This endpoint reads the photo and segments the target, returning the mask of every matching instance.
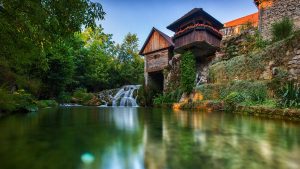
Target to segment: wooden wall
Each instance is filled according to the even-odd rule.
[[[141,53],[145,54],[150,53],[154,51],[161,50],[159,49],[164,49],[170,47],[169,43],[165,40],[165,38],[160,35],[157,31],[154,31],[154,32],[150,38],[150,39],[147,44],[143,52]]]
[[[145,56],[146,62],[146,72],[153,72],[162,70],[168,66],[169,58],[169,51],[167,48],[166,50],[162,50],[154,53],[149,54]]]
[[[215,47],[219,47],[220,45],[221,40],[219,39],[215,36],[204,30],[194,30],[190,32],[179,37],[178,37],[174,40],[175,44],[175,49],[183,47],[195,42],[200,42],[205,41],[209,44]]]

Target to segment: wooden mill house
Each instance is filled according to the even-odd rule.
[[[222,38],[220,31],[223,27],[223,24],[203,10],[202,8],[195,8],[168,26],[167,28],[175,33],[172,38],[155,28],[152,29],[140,52],[145,58],[145,82],[146,86],[153,86],[162,91],[165,89],[165,80],[164,69],[172,69],[172,63],[171,61],[175,55],[180,55],[187,51],[191,51],[194,55],[197,62],[198,75],[197,76],[197,82],[206,82],[206,77],[207,72],[205,70],[218,49],[219,49]]]

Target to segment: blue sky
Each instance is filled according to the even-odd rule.
[[[195,7],[201,8],[223,23],[258,11],[252,0],[93,0],[101,3],[106,13],[105,20],[100,22],[100,23],[104,29],[105,33],[113,34],[113,40],[117,43],[121,43],[125,35],[129,32],[138,34],[140,46],[141,47],[148,35],[152,27],[155,27],[172,37],[173,33],[165,28],[170,24]]]

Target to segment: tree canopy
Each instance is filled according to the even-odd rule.
[[[59,98],[66,93],[70,93],[79,88],[84,88],[90,92],[94,92],[106,89],[118,87],[127,84],[134,84],[141,83],[143,78],[143,60],[138,54],[138,38],[136,34],[129,34],[124,37],[124,41],[120,44],[116,44],[112,39],[113,34],[106,34],[101,26],[96,23],[101,23],[100,20],[104,19],[105,13],[100,3],[96,3],[89,0],[23,0],[0,0],[0,88],[4,94],[13,93],[20,89],[24,90],[37,98],[46,99],[52,99]]]

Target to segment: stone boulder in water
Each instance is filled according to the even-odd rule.
[[[115,89],[111,89],[102,91],[98,93],[98,98],[100,99],[101,103],[101,105],[105,105],[112,106],[113,99],[114,97],[120,89],[121,88],[117,88]]]

